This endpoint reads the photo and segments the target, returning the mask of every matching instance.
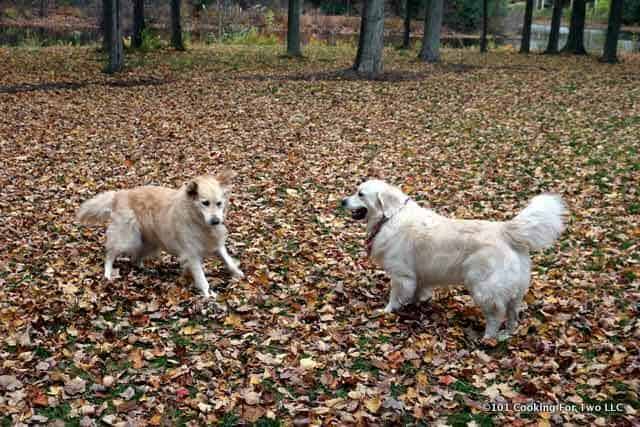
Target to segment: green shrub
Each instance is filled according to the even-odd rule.
[[[452,0],[449,2],[445,2],[445,13],[443,19],[443,24],[452,29],[458,31],[476,31],[480,29],[482,24],[482,0]],[[508,8],[507,4],[507,0],[488,0],[488,14],[490,19],[505,16]]]
[[[593,5],[589,4],[587,5],[588,9],[588,15],[593,19],[600,21],[607,21],[608,17],[610,5],[610,0],[608,1],[600,1],[596,4]]]
[[[623,24],[628,25],[640,24],[640,0],[625,0],[623,6]]]
[[[258,30],[254,27],[249,27],[247,28],[242,28],[238,30],[229,32],[225,32],[221,41],[224,43],[231,44],[258,45],[276,45],[280,43],[277,37],[273,34],[269,35],[260,34]]]
[[[149,28],[145,28],[142,32],[142,42],[140,48],[141,51],[146,52],[159,49],[163,47],[162,41],[158,34]]]
[[[624,0],[622,7],[622,23],[625,25],[636,25],[640,24],[640,0]],[[612,2],[609,0],[598,1],[598,7],[592,7],[588,4],[590,18],[606,23],[609,18],[609,6]]]
[[[13,7],[9,7],[3,10],[3,16],[8,19],[17,19],[19,15],[19,13],[17,9]]]
[[[326,15],[345,15],[348,10],[346,2],[338,0],[330,0],[325,2],[321,2],[319,5],[321,12]]]

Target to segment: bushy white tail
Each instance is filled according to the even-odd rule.
[[[565,204],[560,196],[556,194],[544,194],[534,197],[526,208],[513,219],[505,223],[505,233],[514,246],[524,247],[532,251],[540,250],[551,246],[558,238],[565,228],[565,221],[568,213]]]
[[[82,203],[76,215],[78,221],[83,224],[98,224],[106,222],[110,216],[114,199],[116,192],[114,191],[108,191],[99,194],[93,198]]]

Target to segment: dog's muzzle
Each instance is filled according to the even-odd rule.
[[[351,213],[351,215],[354,220],[362,220],[366,218],[367,214],[367,208],[363,207],[355,209]]]
[[[209,219],[209,225],[214,226],[219,225],[221,223],[220,219],[216,217],[213,217]]]
[[[361,220],[367,217],[367,208],[363,207],[362,207],[354,209],[350,209],[351,211],[351,215],[354,220]],[[348,199],[349,198],[343,198],[341,202],[342,209],[343,208],[349,209],[348,204],[349,206]]]

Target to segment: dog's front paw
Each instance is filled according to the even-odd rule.
[[[217,293],[214,291],[207,290],[209,291],[203,291],[203,297],[206,299],[213,299],[213,300],[217,299]]]
[[[498,333],[496,337],[498,342],[502,342],[506,341],[510,339],[512,335],[510,331],[504,330]]]
[[[237,270],[232,273],[232,277],[235,279],[240,280],[245,278],[245,274],[240,270]]]
[[[120,277],[119,270],[120,269],[112,269],[109,271],[110,270],[105,271],[104,277],[108,280],[111,281]]]
[[[392,313],[396,311],[400,308],[400,304],[399,304],[395,302],[389,302],[387,306],[384,308],[384,312],[387,313]]]
[[[481,345],[487,348],[493,348],[497,347],[498,343],[498,340],[494,337],[490,337],[484,336],[480,342]]]

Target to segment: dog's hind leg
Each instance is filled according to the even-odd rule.
[[[519,295],[508,302],[506,309],[507,313],[506,332],[511,335],[516,329],[518,325],[518,317],[520,305],[521,301]]]
[[[229,270],[233,277],[241,279],[245,277],[243,272],[239,269],[237,264],[228,253],[226,247],[222,245],[217,251],[220,256],[225,264],[226,268]]]
[[[481,308],[485,316],[486,321],[486,325],[484,334],[483,339],[488,339],[495,338],[502,323],[505,317],[506,308],[502,302],[498,301],[497,302],[489,303],[485,305],[481,305]]]
[[[118,270],[113,268],[113,264],[118,254],[114,251],[108,249],[106,254],[104,266],[104,276],[107,280],[111,280],[119,276]]]
[[[432,287],[427,286],[423,284],[424,285],[421,285],[416,293],[415,297],[415,301],[416,303],[423,302],[430,300],[433,298],[433,294],[434,292]]]
[[[391,282],[392,284],[389,301],[384,310],[385,312],[390,313],[399,309],[404,305],[413,301],[416,293],[416,282],[415,278],[406,276],[400,276],[398,277],[392,277]]]
[[[113,268],[113,264],[116,258],[121,254],[132,255],[139,253],[142,247],[142,241],[137,220],[133,211],[127,210],[112,215],[112,222],[107,229],[106,236],[107,236],[106,249],[107,252],[105,262],[105,278],[111,280],[118,277],[118,270]]]

